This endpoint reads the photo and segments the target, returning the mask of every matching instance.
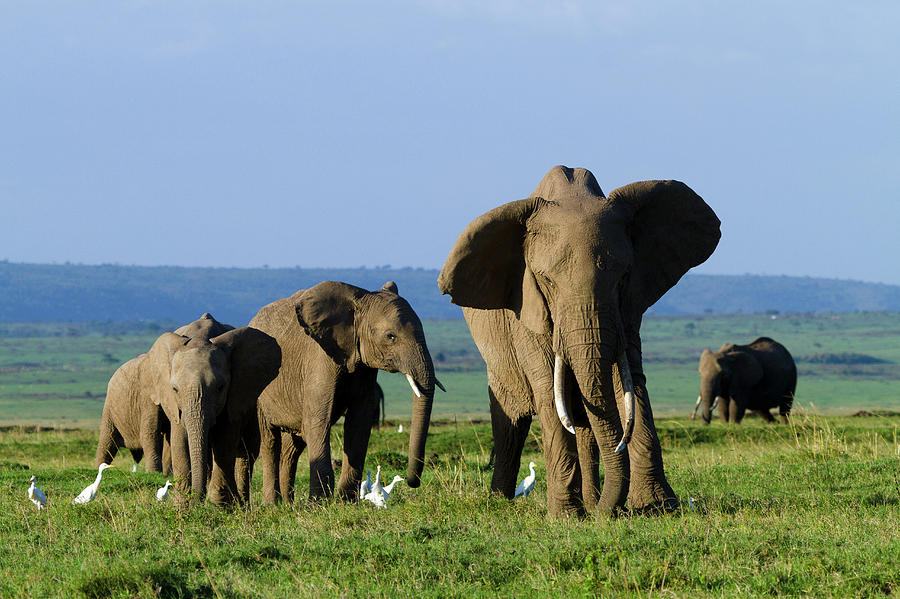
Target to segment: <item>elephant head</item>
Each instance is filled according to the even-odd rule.
[[[626,403],[626,426],[623,432],[615,402],[613,373],[615,363],[625,386],[631,376],[625,349],[640,346],[635,340],[643,313],[694,266],[703,262],[714,250],[720,236],[718,218],[705,202],[685,184],[675,181],[643,181],[626,185],[605,196],[591,172],[557,165],[543,178],[531,197],[499,206],[474,220],[459,236],[438,278],[439,288],[458,305],[479,309],[503,309],[511,311],[522,325],[549,340],[554,362],[554,399],[562,425],[573,433],[572,417],[587,412],[589,421],[605,460],[615,449],[622,450],[629,434],[627,421],[633,412]],[[585,409],[572,410],[571,402],[579,395],[561,388],[572,373]]]
[[[399,296],[396,284],[388,282],[378,291],[372,292],[344,283],[328,281],[316,285],[303,293],[296,304],[297,320],[308,335],[315,340],[334,361],[348,372],[353,372],[362,367],[384,370],[393,373],[400,372],[405,375],[413,392],[413,410],[408,460],[407,482],[410,487],[418,487],[424,463],[425,444],[429,427],[435,386],[441,386],[435,377],[432,359],[428,350],[421,321],[406,300]]]
[[[742,399],[744,395],[736,391],[743,389],[750,389],[764,377],[763,367],[755,357],[748,352],[735,350],[735,344],[725,344],[715,353],[707,349],[702,352],[698,368],[700,376],[700,392],[694,412],[695,415],[699,407],[702,420],[708,425],[711,420],[711,413],[714,405],[718,404],[723,421],[728,421],[731,402]]]
[[[173,333],[163,333],[148,352],[154,378],[152,389],[153,402],[161,406],[172,425],[173,435],[180,430],[186,436],[188,455],[177,455],[176,443],[173,439],[173,460],[176,472],[189,472],[194,501],[200,501],[205,495],[210,466],[210,435],[217,422],[228,419],[237,421],[255,408],[256,397],[277,374],[281,363],[280,348],[273,338],[255,329],[245,327],[229,331],[212,339],[186,337]]]

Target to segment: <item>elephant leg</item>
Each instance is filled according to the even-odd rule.
[[[162,412],[161,408],[154,405],[149,409],[145,409],[142,415],[140,425],[140,434],[143,453],[147,460],[145,463],[145,471],[150,472],[162,472],[162,436],[160,430],[160,416]]]
[[[634,376],[635,410],[635,422],[632,437],[628,447],[630,466],[630,479],[628,495],[630,509],[634,511],[648,511],[657,510],[670,511],[679,507],[679,502],[665,475],[660,442],[657,434],[644,376]]]
[[[595,509],[601,492],[601,487],[599,469],[600,457],[599,448],[589,426],[576,426],[576,441],[582,481],[582,497],[584,505],[586,511],[590,512]]]
[[[774,423],[775,420],[771,413],[769,409],[762,409],[756,410],[757,414],[764,419],[767,423]]]
[[[500,493],[509,499],[513,498],[516,486],[522,451],[529,432],[533,416],[527,415],[516,418],[509,416],[497,397],[493,386],[488,387],[490,403],[492,430],[494,442],[493,454],[494,460],[494,468],[491,483],[491,490]]]
[[[310,486],[309,495],[310,499],[315,500],[331,497],[334,491],[334,473],[331,461],[330,432],[330,426],[308,426],[304,425],[303,439],[307,442],[310,472]]]
[[[718,409],[721,422],[730,422],[730,407],[733,401],[730,397],[721,397],[721,398],[718,404]]]
[[[259,454],[260,436],[258,422],[250,422],[244,429],[235,460],[235,478],[239,500],[245,505],[249,505],[250,500],[252,473],[255,460]]]
[[[280,501],[279,474],[279,465],[277,461],[280,457],[281,445],[281,436],[280,431],[268,425],[260,412],[259,419],[260,441],[259,460],[263,473],[263,495],[262,500],[263,504],[274,504]]]
[[[218,429],[211,436],[212,468],[208,494],[212,503],[220,507],[231,506],[239,495],[235,478],[235,461],[239,440],[239,433],[232,424]]]
[[[191,487],[191,466],[188,439],[185,428],[180,424],[171,423],[171,429],[170,436],[172,459],[173,475],[175,479],[175,503],[182,506],[187,504]]]
[[[293,503],[294,499],[294,490],[297,467],[300,455],[305,447],[305,443],[301,437],[288,432],[282,432],[281,439],[281,447],[279,471],[280,475],[280,489],[283,500],[289,503]]]
[[[377,420],[377,415],[373,413],[377,410],[377,402],[372,410],[368,404],[356,410],[349,410],[345,416],[343,454],[343,460],[340,479],[337,486],[336,493],[339,498],[346,501],[358,501],[359,488],[370,438],[372,422]]]
[[[739,401],[734,398],[733,397],[729,403],[729,417],[730,421],[737,424],[741,422],[744,416],[746,410],[743,403]]]
[[[103,463],[111,464],[118,451],[118,448],[124,445],[124,440],[121,435],[112,423],[106,412],[104,411],[101,424],[99,441],[95,458],[95,469]]]
[[[784,395],[781,399],[779,403],[779,413],[782,423],[787,424],[790,414],[792,406],[793,400],[793,393],[789,393]]]
[[[162,471],[166,476],[172,476],[173,471],[172,468],[172,459],[171,450],[170,433],[167,432],[163,434],[162,441],[161,463]]]

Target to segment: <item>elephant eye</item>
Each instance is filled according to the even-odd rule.
[[[172,388],[173,391],[177,393],[178,393],[178,387],[175,385],[173,385]]]
[[[395,333],[389,332],[386,335],[387,339],[391,342],[395,341],[396,337]]]

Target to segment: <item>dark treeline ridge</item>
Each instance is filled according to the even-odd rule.
[[[423,319],[461,319],[461,311],[436,289],[437,270],[416,268],[233,268],[57,264],[25,264],[2,261],[0,265],[0,322],[96,322],[155,321],[189,322],[208,310],[218,319],[239,326],[247,323],[262,305],[325,280],[343,281],[368,289],[376,289],[390,279],[397,283],[400,291]],[[666,315],[714,313],[900,311],[900,286],[806,277],[742,275],[687,275],[650,310],[655,314]]]

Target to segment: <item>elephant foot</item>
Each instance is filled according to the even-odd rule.
[[[584,519],[587,514],[582,503],[579,501],[574,502],[568,499],[555,500],[548,498],[547,510],[550,517],[558,519],[572,519],[570,518]]]

